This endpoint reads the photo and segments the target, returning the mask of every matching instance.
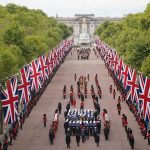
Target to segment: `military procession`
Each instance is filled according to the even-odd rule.
[[[147,141],[148,144],[150,144],[150,131],[146,127],[144,117],[143,119],[137,110],[137,106],[130,101],[126,101],[126,91],[122,87],[113,74],[106,62],[105,66],[108,71],[104,76],[108,78],[109,82],[102,80],[102,73],[95,69],[94,72],[89,71],[82,72],[82,68],[80,72],[76,69],[71,71],[69,79],[62,82],[64,84],[59,84],[59,88],[54,90],[53,93],[57,92],[57,100],[58,101],[54,102],[55,107],[51,105],[50,108],[54,107],[50,112],[46,110],[42,110],[41,119],[43,130],[47,130],[47,138],[49,142],[50,146],[57,147],[58,145],[56,144],[59,138],[59,134],[61,134],[61,142],[64,148],[73,149],[76,147],[82,147],[89,143],[96,145],[96,148],[104,146],[102,149],[105,149],[106,143],[107,140],[109,146],[114,139],[113,138],[114,134],[119,134],[113,130],[117,131],[116,127],[112,124],[116,123],[118,127],[118,121],[120,126],[119,129],[124,134],[128,144],[124,147],[131,147],[131,149],[136,149],[138,143],[136,143],[135,130],[133,127],[131,127],[130,119],[124,108],[126,103],[129,108],[130,112],[134,114],[135,119],[139,125],[141,133]],[[53,84],[53,80],[55,80],[55,74],[59,73],[59,69],[64,60],[59,63],[48,80],[45,81],[42,87],[34,96],[20,115],[18,120],[14,122],[8,132],[5,136],[0,144],[0,150],[6,150],[10,148],[12,150],[19,138],[16,138],[17,136],[22,134],[20,130],[25,130],[24,127],[28,118],[32,117],[32,110],[35,109],[36,110],[37,105],[42,103],[42,100],[40,100],[44,94],[47,86]],[[102,48],[94,47],[84,48],[79,48],[72,47],[70,53],[65,54],[70,58],[78,56],[77,61],[83,61],[79,59],[90,59],[91,57],[97,60],[101,59],[104,60],[104,56],[100,52]],[[113,107],[113,111],[111,111],[111,107]],[[111,82],[111,76],[113,80]],[[7,146],[14,144],[13,146]],[[112,106],[109,105],[110,102]],[[76,143],[74,146],[74,141]],[[50,90],[48,93],[52,91]],[[110,101],[106,100],[109,99]]]

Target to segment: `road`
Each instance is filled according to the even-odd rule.
[[[94,78],[96,73],[98,76],[99,82],[103,93],[102,98],[100,101],[101,109],[106,108],[111,121],[111,127],[109,141],[105,141],[103,131],[103,127],[100,136],[100,145],[101,146],[97,147],[92,136],[85,143],[81,143],[79,148],[77,147],[74,135],[71,138],[71,149],[76,150],[76,149],[81,150],[85,149],[88,150],[94,149],[109,150],[115,149],[118,150],[126,150],[131,149],[124,130],[121,123],[121,116],[118,116],[117,109],[116,110],[117,99],[114,101],[112,96],[109,92],[109,85],[114,83],[110,77],[109,77],[106,69],[103,62],[100,57],[97,58],[92,50],[90,55],[89,60],[78,60],[76,51],[72,50],[72,56],[70,52],[65,61],[60,68],[54,77],[37,104],[32,111],[30,115],[26,120],[23,126],[23,130],[19,131],[17,138],[17,140],[13,141],[13,145],[9,147],[9,150],[65,150],[66,148],[64,129],[63,127],[64,123],[64,117],[63,113],[67,102],[69,98],[69,92],[71,84],[73,85],[75,92],[75,96],[77,100],[77,105],[78,109],[81,101],[77,99],[77,93],[76,89],[77,89],[76,83],[74,80],[74,73],[76,73],[78,78],[80,75],[87,76],[88,72],[90,75],[90,80],[88,83],[88,97],[85,101],[85,108],[93,108],[93,102],[91,98],[90,91],[90,87],[92,84],[95,86]],[[122,109],[122,113],[126,114],[128,118],[129,125],[132,129],[135,137],[135,150],[150,150],[150,146],[147,145],[147,140],[144,140],[143,136],[141,136],[139,128],[132,113],[129,110],[125,102],[121,102]],[[55,109],[57,108],[58,102],[62,102],[63,109],[62,113],[59,117],[59,121],[58,130],[56,134],[56,138],[54,140],[54,145],[50,145],[48,134],[49,130],[54,114]],[[65,83],[67,86],[67,98],[64,100],[62,97],[62,90]],[[42,118],[44,113],[47,114],[48,121],[46,129],[43,126]],[[118,91],[117,96],[118,98],[119,93]]]

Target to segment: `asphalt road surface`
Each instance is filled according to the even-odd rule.
[[[95,74],[98,74],[98,79],[103,93],[102,98],[100,101],[101,109],[101,115],[102,113],[102,109],[106,108],[111,121],[111,126],[109,140],[105,142],[103,131],[103,122],[102,124],[102,128],[100,136],[100,144],[98,148],[96,145],[94,139],[92,136],[84,143],[80,143],[80,147],[77,147],[76,141],[74,136],[71,136],[71,145],[70,149],[75,150],[94,150],[98,149],[105,150],[126,150],[131,149],[128,141],[123,126],[122,128],[121,116],[118,116],[116,105],[118,100],[113,100],[113,96],[109,92],[109,85],[112,84],[113,86],[113,80],[109,77],[106,69],[103,62],[100,57],[96,57],[93,50],[90,55],[89,60],[77,60],[77,52],[74,50],[72,50],[72,56],[70,52],[65,61],[60,68],[54,77],[37,104],[32,111],[30,115],[26,120],[23,126],[23,130],[20,130],[16,140],[14,141],[12,146],[9,146],[9,150],[63,150],[68,149],[65,142],[64,123],[64,111],[67,102],[69,98],[70,86],[73,85],[75,93],[77,104],[78,109],[81,101],[77,98],[77,85],[74,79],[74,73],[77,73],[77,78],[82,75],[86,77],[89,72],[90,76],[90,80],[88,83],[88,97],[85,101],[85,108],[89,108],[94,109],[93,103],[90,92],[90,87],[93,83],[96,91],[96,86],[94,80]],[[122,113],[126,114],[128,118],[129,126],[133,131],[135,139],[135,150],[150,150],[150,146],[147,145],[147,140],[144,140],[144,137],[140,134],[140,130],[135,119],[132,114],[129,110],[125,102],[121,102],[122,109]],[[48,135],[50,127],[54,114],[55,109],[57,108],[58,102],[62,102],[62,113],[59,117],[59,121],[58,130],[56,134],[56,138],[54,140],[54,145],[50,145],[49,139]],[[64,100],[62,96],[62,89],[66,83],[67,89],[67,98]],[[47,114],[48,120],[46,129],[43,126],[43,113]],[[118,97],[119,93],[118,91],[116,97]]]

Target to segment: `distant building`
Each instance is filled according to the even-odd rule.
[[[92,41],[94,37],[94,35],[93,37],[95,31],[99,25],[103,23],[104,21],[109,20],[115,22],[113,21],[117,21],[121,20],[121,18],[117,18],[103,17],[95,17],[95,15],[93,14],[75,14],[75,17],[58,17],[58,16],[57,14],[56,20],[65,24],[69,26],[72,26],[73,28],[73,32],[74,30],[73,34],[75,42],[75,44],[79,44],[80,40],[79,42],[79,37],[82,31],[82,24],[84,19],[86,20],[87,30],[87,32],[90,36],[90,41]]]

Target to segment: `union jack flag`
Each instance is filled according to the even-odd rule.
[[[119,58],[117,54],[115,54],[114,59],[113,61],[112,59],[113,71],[114,69],[114,74],[116,74],[118,65],[118,58]]]
[[[49,77],[50,72],[49,72],[47,64],[47,59],[45,55],[43,55],[40,57],[39,58],[41,69],[42,76],[44,80],[48,79]]]
[[[32,91],[36,90],[36,92],[42,87],[43,83],[43,78],[41,72],[40,64],[38,59],[33,60],[30,64],[30,68],[29,66],[30,70],[30,74],[31,84],[31,89]]]
[[[123,64],[123,68],[121,73],[123,85],[124,89],[126,89],[128,76],[128,67],[129,69],[128,64],[127,66],[124,62]]]
[[[138,99],[139,85],[137,81],[137,77],[136,70],[129,67],[128,73],[127,86],[128,88],[129,86],[129,89],[127,95],[127,99],[133,101],[131,102],[136,102],[138,105]]]
[[[120,58],[119,61],[117,69],[117,75],[119,82],[121,79],[121,77],[123,64],[122,58]]]
[[[5,124],[9,124],[13,123],[17,120],[18,112],[18,97],[17,82],[17,77],[12,77],[12,78],[6,81],[6,89],[2,88],[4,89],[1,89],[1,100],[4,114],[4,118]]]
[[[52,59],[52,52],[50,53],[49,54],[47,58],[47,64],[49,72],[49,74],[51,74],[54,68],[54,61]]]
[[[139,96],[139,100],[141,104],[141,113],[145,119],[149,118],[147,119],[150,120],[150,78],[146,77],[145,77],[142,75],[140,75],[139,78],[139,84],[140,82],[139,91],[140,89]]]
[[[29,65],[25,66],[25,67],[20,69],[20,72],[21,76],[18,83],[18,91],[20,99],[20,103],[27,104],[28,104],[28,103],[31,99],[31,95],[30,91],[31,89],[30,74]]]
[[[58,48],[56,48],[53,52],[53,58],[55,62],[55,65],[59,65],[59,61],[58,57],[59,59],[58,52]]]

